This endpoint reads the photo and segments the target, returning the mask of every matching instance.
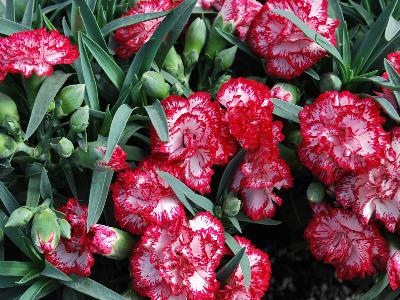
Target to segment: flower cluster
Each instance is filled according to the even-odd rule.
[[[77,47],[72,45],[67,37],[60,34],[54,30],[49,32],[44,28],[35,30],[15,33],[8,37],[0,38],[0,80],[3,80],[8,73],[21,73],[28,77],[35,73],[40,76],[51,75],[53,71],[53,66],[60,64],[72,64],[79,57],[79,53]]]

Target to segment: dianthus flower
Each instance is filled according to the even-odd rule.
[[[249,259],[251,271],[251,278],[249,290],[247,291],[245,286],[243,273],[240,265],[236,267],[236,270],[231,274],[223,288],[218,291],[216,299],[221,300],[230,300],[234,299],[251,300],[260,300],[268,289],[271,276],[271,270],[269,256],[264,252],[256,248],[250,241],[243,237],[235,236],[235,239],[241,248],[246,247],[246,253]]]
[[[390,285],[393,290],[397,290],[399,288],[400,284],[400,251],[397,249],[393,248],[390,252],[390,256],[388,260],[387,267],[387,273]]]
[[[149,157],[134,169],[119,173],[116,182],[113,187],[113,196],[115,207],[115,217],[120,226],[124,229],[134,234],[142,234],[149,224],[154,224],[162,226],[170,222],[175,222],[185,215],[184,210],[181,203],[171,188],[157,173],[158,170],[166,172],[178,178],[181,177],[180,170],[177,166],[169,164],[165,157]]]
[[[377,95],[382,97],[388,100],[393,106],[393,107],[397,109],[398,105],[394,94],[392,90],[388,88],[383,87],[381,88],[382,92],[375,92]],[[396,72],[400,74],[400,54],[399,52],[396,52],[388,54],[387,58],[395,70]],[[382,76],[384,79],[389,80],[389,75],[385,72]]]
[[[44,28],[39,29],[15,33],[8,37],[0,38],[0,80],[4,79],[7,73],[21,73],[28,77],[35,73],[40,76],[51,75],[53,71],[53,66],[60,64],[72,64],[79,56],[78,48],[70,43],[68,38],[60,34],[55,29],[49,32]]]
[[[116,172],[121,171],[129,167],[129,166],[126,162],[127,155],[126,154],[122,148],[118,145],[117,145],[114,150],[110,159],[108,162],[100,161],[98,163],[99,166],[107,167],[111,169]],[[106,147],[100,146],[96,148],[103,153],[104,156],[106,153]]]
[[[335,46],[336,44],[335,31],[339,21],[329,18],[328,13],[328,0],[268,0],[254,19],[251,25],[247,36],[247,40],[251,48],[258,54],[266,59],[266,72],[270,75],[287,79],[291,79],[298,76],[308,69],[326,55],[326,51],[316,43],[305,36],[301,30],[289,20],[272,12],[275,9],[280,9],[292,12],[304,22],[312,29],[319,33]]]
[[[220,10],[219,14],[223,19],[225,23],[230,23],[235,31],[236,30],[240,38],[244,40],[246,37],[251,23],[255,17],[257,13],[261,10],[262,4],[255,0],[226,0]]]
[[[226,0],[198,0],[198,4],[204,9],[209,9],[213,8],[219,11],[222,7],[225,1]]]
[[[384,156],[386,145],[388,141],[388,135],[382,128],[384,120],[380,115],[380,106],[370,98],[361,99],[355,95],[346,91],[341,93],[335,92],[327,92],[319,96],[313,104],[304,108],[299,114],[302,142],[299,147],[299,156],[304,165],[309,169],[322,181],[327,184],[332,184],[339,180],[347,172],[360,173],[372,167],[379,165],[380,161]]]
[[[127,59],[139,50],[151,37],[163,19],[163,17],[161,18],[153,19],[117,29],[115,33],[114,37],[119,46],[116,50],[116,54],[123,59]],[[172,0],[147,0],[145,1],[141,0],[131,9],[121,16],[124,17],[148,13],[167,11],[173,8],[179,3]]]
[[[362,278],[371,275],[376,272],[376,268],[382,267],[382,262],[388,259],[388,246],[386,242],[379,233],[378,229],[372,224],[364,226],[352,211],[336,208],[331,208],[326,205],[316,205],[320,207],[315,210],[313,218],[309,224],[305,231],[305,238],[310,242],[310,249],[315,258],[333,265],[336,269],[337,277],[343,280],[350,280],[357,277]]]
[[[162,153],[167,155],[170,162],[177,165],[181,168],[183,181],[190,187],[202,193],[206,193],[210,192],[210,184],[213,173],[212,165],[217,164],[226,164],[231,156],[235,154],[236,148],[234,142],[231,137],[223,120],[223,112],[217,103],[212,103],[210,94],[200,92],[192,94],[188,99],[177,96],[171,96],[163,100],[162,104],[166,114],[169,131],[169,142],[164,143],[160,141],[155,131],[151,131],[153,153]]]
[[[269,89],[263,84],[256,81],[243,78],[229,79],[229,81],[222,85],[217,95],[217,101],[228,110],[226,117],[231,134],[237,139],[241,146],[247,150],[254,150],[259,148],[262,143],[267,143],[272,140],[272,119],[273,103],[269,100],[270,96]]]
[[[220,262],[224,249],[224,230],[220,221],[208,213],[198,213],[191,221],[182,220],[173,224],[168,228],[153,225],[148,228],[135,248],[130,263],[131,272],[133,279],[132,284],[134,289],[144,296],[154,299],[213,299],[219,286],[215,271]]]
[[[105,255],[110,254],[113,250],[113,245],[118,238],[117,233],[110,227],[102,225],[92,225],[90,231],[86,233],[88,209],[86,205],[80,205],[76,199],[69,199],[66,205],[60,208],[59,211],[65,214],[65,219],[71,224],[71,239],[62,238],[54,251],[45,255],[47,260],[63,272],[67,274],[76,274],[80,276],[89,276],[91,272],[90,270],[94,263],[93,253]]]
[[[395,231],[400,222],[400,128],[395,128],[392,132],[392,143],[387,145],[386,153],[386,157],[382,160],[380,165],[365,172],[357,175],[349,175],[339,182],[336,187],[337,199],[344,208],[352,208],[354,212],[362,217],[362,221],[366,224],[374,217],[384,223],[386,228],[391,232]]]

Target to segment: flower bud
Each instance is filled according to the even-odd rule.
[[[34,214],[34,211],[27,207],[20,207],[12,212],[5,226],[6,227],[16,227],[25,226],[32,218]]]
[[[54,111],[56,106],[55,102],[56,101],[52,100],[49,105],[48,108],[47,112],[50,113]]]
[[[236,216],[239,212],[242,204],[240,199],[239,199],[232,194],[228,194],[228,195],[225,201],[224,201],[222,209],[224,213],[230,217],[232,217]]]
[[[6,95],[2,93],[0,93],[0,125],[2,126],[6,126],[5,124],[9,121],[14,119],[17,123],[19,120],[19,116],[17,107],[15,103],[11,98]]]
[[[326,194],[325,188],[323,184],[319,182],[313,182],[308,186],[307,191],[307,199],[312,203],[319,203],[323,201],[325,197],[325,192]]]
[[[336,75],[332,73],[327,73],[323,75],[322,74],[320,81],[320,92],[323,93],[327,91],[341,91],[342,85],[341,79]]]
[[[70,119],[70,128],[73,132],[77,133],[81,133],[85,131],[89,124],[89,106],[85,105],[87,106],[81,107],[76,111],[73,113]]]
[[[52,148],[61,156],[65,158],[68,158],[72,154],[74,150],[74,146],[72,142],[68,139],[64,137],[62,137],[57,144],[52,144]]]
[[[49,253],[53,251],[57,246],[60,239],[60,228],[58,223],[56,214],[49,208],[47,208],[37,213],[36,213],[33,219],[31,231],[31,238],[34,245],[40,253]]]
[[[206,55],[212,60],[214,60],[219,52],[226,48],[227,44],[227,41],[217,32],[216,28],[217,28],[221,29],[229,33],[232,33],[234,29],[232,24],[230,23],[225,23],[222,15],[218,15],[215,20],[212,27],[207,43],[206,48]]]
[[[71,225],[64,219],[59,219],[58,222],[60,229],[60,233],[61,237],[63,237],[69,239],[71,238]]]
[[[102,159],[104,155],[101,151],[97,149],[97,143],[95,142],[89,142],[88,145],[86,153],[82,148],[78,147],[74,150],[72,157],[75,163],[81,167],[86,168],[93,168],[97,166],[97,162],[101,160]]]
[[[74,85],[71,85],[64,88],[61,91],[56,97],[56,102],[57,100],[56,106],[55,113],[57,117],[63,117],[72,113],[82,105],[84,99],[85,89],[85,84],[78,84]]]
[[[203,19],[198,18],[193,21],[189,27],[185,37],[184,54],[185,65],[189,68],[198,62],[199,56],[205,44],[207,36],[207,32],[206,25]]]
[[[182,59],[173,46],[168,53],[165,59],[163,67],[167,72],[179,79],[182,80],[184,76],[184,68]]]
[[[299,89],[299,88],[292,84],[286,83],[277,83],[272,87],[271,92],[271,97],[279,99],[293,104],[297,104],[299,102],[301,93]]]
[[[0,133],[0,159],[4,159],[10,157],[16,151],[17,147],[17,145],[15,141],[9,136],[5,134]]]
[[[144,79],[144,88],[147,95],[156,99],[162,100],[163,99],[169,96],[169,86],[162,75],[156,72],[152,71],[148,71],[143,74],[142,79]]]
[[[170,89],[170,93],[171,95],[175,95],[182,96],[183,94],[184,93],[182,84],[178,83],[174,83],[171,87]]]
[[[128,233],[119,229],[111,227],[110,227],[114,232],[116,234],[116,238],[113,243],[112,246],[112,251],[104,256],[116,260],[122,260],[128,258],[131,254],[135,241],[132,236]]]
[[[233,46],[233,47],[225,49],[218,53],[216,57],[214,62],[215,68],[215,72],[219,72],[224,71],[228,69],[232,66],[236,56],[238,46]]]
[[[215,98],[222,85],[227,82],[231,79],[231,76],[229,75],[224,74],[218,78],[216,83],[213,89],[213,97]]]

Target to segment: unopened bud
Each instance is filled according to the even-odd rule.
[[[228,69],[232,66],[236,56],[238,46],[233,46],[233,47],[225,49],[218,53],[215,59],[214,63],[216,70],[216,72],[219,72],[224,71]]]
[[[33,218],[32,226],[31,231],[31,238],[36,249],[41,253],[49,253],[53,251],[57,246],[60,239],[60,228],[58,223],[56,214],[49,208],[47,208],[35,214]]]
[[[198,18],[193,21],[189,27],[185,37],[184,54],[185,66],[190,67],[194,65],[194,64],[198,62],[199,56],[205,44],[207,36],[207,32],[206,25],[203,19]]]
[[[81,133],[85,131],[89,124],[89,106],[85,106],[78,109],[78,110],[73,113],[70,119],[70,128],[73,132],[77,133]]]
[[[25,226],[32,218],[34,214],[34,211],[27,207],[20,207],[12,212],[5,226],[6,227],[16,227]]]
[[[217,32],[216,28],[218,28],[224,30],[225,32],[232,33],[234,29],[231,23],[225,23],[222,15],[218,15],[215,20],[212,27],[207,43],[206,48],[206,55],[212,60],[214,60],[218,54],[220,52],[224,49],[225,49],[227,45],[227,41]]]
[[[74,150],[74,146],[72,142],[68,139],[64,137],[62,138],[61,138],[57,144],[52,144],[52,148],[61,156],[65,158],[68,158],[72,154]]]
[[[319,182],[313,182],[308,186],[307,191],[307,199],[312,203],[318,203],[323,201],[326,193],[325,188],[323,184]]]
[[[168,53],[165,59],[163,67],[166,71],[175,77],[181,80],[183,79],[184,73],[184,68],[182,59],[173,46]]]
[[[297,104],[299,102],[301,93],[299,89],[299,88],[292,84],[286,83],[277,83],[272,87],[271,92],[271,96],[272,98],[276,98],[293,104]]]
[[[16,124],[11,127],[16,127],[20,128],[19,123],[19,116],[17,107],[15,103],[11,98],[6,95],[2,93],[0,93],[0,126],[6,127],[8,130],[9,124],[7,123],[12,123]]]
[[[225,201],[224,201],[222,209],[224,213],[230,217],[232,217],[236,216],[239,212],[242,204],[240,199],[239,199],[232,194],[228,194],[228,195]]]
[[[101,151],[97,149],[97,143],[95,142],[89,142],[87,147],[87,151],[84,151],[82,148],[78,147],[74,150],[72,157],[75,163],[81,167],[86,168],[93,168],[97,166],[97,162],[102,159],[104,155]]]
[[[60,229],[60,233],[61,237],[63,237],[69,239],[71,238],[71,225],[64,219],[59,219],[58,222]]]
[[[57,117],[63,117],[69,115],[81,106],[83,102],[84,98],[85,88],[85,84],[77,84],[75,85],[71,85],[63,88],[56,98],[57,103],[56,104],[55,113]]]
[[[0,159],[4,159],[10,157],[16,151],[17,147],[17,145],[15,141],[9,136],[5,134],[0,133]]]
[[[118,260],[122,260],[127,258],[130,256],[135,242],[133,238],[130,234],[126,232],[116,228],[112,228],[112,229],[116,234],[117,238],[114,241],[112,245],[112,251],[108,254],[104,255],[112,259]]]
[[[156,99],[162,100],[163,99],[169,96],[169,86],[162,75],[156,72],[152,71],[148,71],[143,74],[142,79],[144,79],[144,88],[147,95]]]
[[[323,93],[329,91],[341,91],[342,85],[341,79],[336,75],[332,73],[327,73],[323,75],[322,74],[320,81],[320,92]]]

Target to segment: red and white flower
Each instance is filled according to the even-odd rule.
[[[214,299],[217,290],[219,285],[216,279],[215,271],[220,262],[224,249],[224,230],[220,221],[208,213],[199,213],[190,221],[183,220],[174,224],[167,228],[153,225],[148,228],[134,250],[130,265],[131,272],[133,279],[132,284],[134,289],[144,296],[154,299]]]
[[[393,248],[392,250],[391,248],[390,256],[388,260],[387,267],[387,273],[390,285],[393,290],[397,290],[399,288],[400,284],[400,251],[397,249]]]
[[[128,168],[129,166],[126,162],[127,156],[123,149],[118,145],[117,145],[114,150],[110,159],[108,162],[103,161],[103,160],[98,162],[98,165],[103,167],[107,167],[111,169],[115,172],[118,172]],[[103,153],[104,156],[106,153],[106,147],[100,146],[96,148]]]
[[[230,157],[235,153],[236,149],[234,141],[227,131],[226,126],[223,122],[223,112],[217,103],[212,102],[210,94],[201,92],[192,94],[188,99],[177,96],[171,96],[161,101],[166,114],[168,124],[170,141],[162,144],[153,128],[151,133],[153,153],[160,153],[167,154],[169,162],[175,164],[181,168],[183,181],[190,187],[202,193],[206,193],[210,192],[210,184],[213,173],[212,165],[217,164],[224,164],[228,162]]]
[[[326,55],[326,51],[316,43],[305,36],[301,30],[289,20],[272,12],[275,8],[292,12],[312,29],[319,33],[335,46],[336,44],[335,31],[339,21],[329,18],[328,13],[328,0],[269,0],[255,17],[251,25],[247,36],[247,40],[251,48],[258,54],[266,59],[266,72],[270,75],[287,79],[291,79],[300,75]]]
[[[114,37],[119,46],[116,50],[116,54],[123,59],[127,59],[139,50],[151,37],[163,19],[163,17],[161,18],[153,19],[117,29],[115,33]],[[120,17],[125,17],[135,15],[158,12],[167,11],[175,7],[178,3],[172,0],[141,0],[134,7]]]
[[[0,38],[0,80],[4,79],[7,73],[21,73],[28,77],[35,73],[40,76],[51,75],[53,71],[54,66],[60,64],[72,64],[79,56],[78,48],[70,43],[68,38],[60,34],[54,30],[49,32],[44,28],[40,29],[15,33],[8,37]]]
[[[244,281],[244,276],[240,264],[227,280],[226,284],[222,289],[218,291],[216,299],[223,300],[241,299],[244,300],[257,300],[262,298],[268,289],[271,276],[271,270],[269,256],[264,252],[256,248],[250,241],[243,237],[235,236],[235,239],[238,243],[240,247],[245,247],[249,259],[251,271],[251,276],[250,287],[247,292]]]
[[[221,9],[225,1],[226,0],[198,0],[198,5],[199,5],[204,9],[209,9],[213,8],[217,10],[218,11]]]
[[[299,147],[299,156],[304,165],[309,169],[326,184],[332,184],[347,172],[360,173],[379,164],[385,153],[386,145],[388,141],[388,135],[382,128],[384,120],[380,115],[380,106],[370,98],[361,99],[355,95],[346,91],[341,93],[335,92],[327,92],[319,96],[313,104],[304,108],[299,114],[302,138],[302,142]]]
[[[382,160],[380,165],[365,172],[357,175],[349,175],[336,185],[337,199],[344,207],[348,208],[352,207],[353,211],[361,216],[364,223],[368,223],[373,217],[383,222],[389,231],[394,232],[400,223],[400,128],[395,128],[392,132],[392,143],[387,145],[386,153],[386,157]]]
[[[245,39],[251,23],[257,14],[262,8],[262,4],[255,0],[225,0],[224,4],[220,10],[219,14],[223,19],[225,23],[230,23],[241,39]]]
[[[322,205],[317,205],[312,219],[305,231],[305,237],[310,243],[310,249],[315,258],[333,265],[336,269],[337,277],[343,280],[349,280],[358,277],[363,278],[376,272],[376,268],[382,265],[381,260],[387,258],[388,252],[388,247],[385,240],[381,237],[377,228],[372,225],[363,225],[354,213],[346,210]],[[321,210],[318,206],[322,207]]]
[[[126,230],[134,234],[142,234],[149,224],[154,224],[160,226],[168,225],[171,222],[176,222],[185,216],[183,206],[170,187],[157,173],[157,171],[164,171],[178,178],[181,178],[181,171],[177,166],[169,164],[165,157],[149,157],[140,164],[137,168],[120,173],[113,187],[113,196],[115,207],[115,217],[120,226]]]

